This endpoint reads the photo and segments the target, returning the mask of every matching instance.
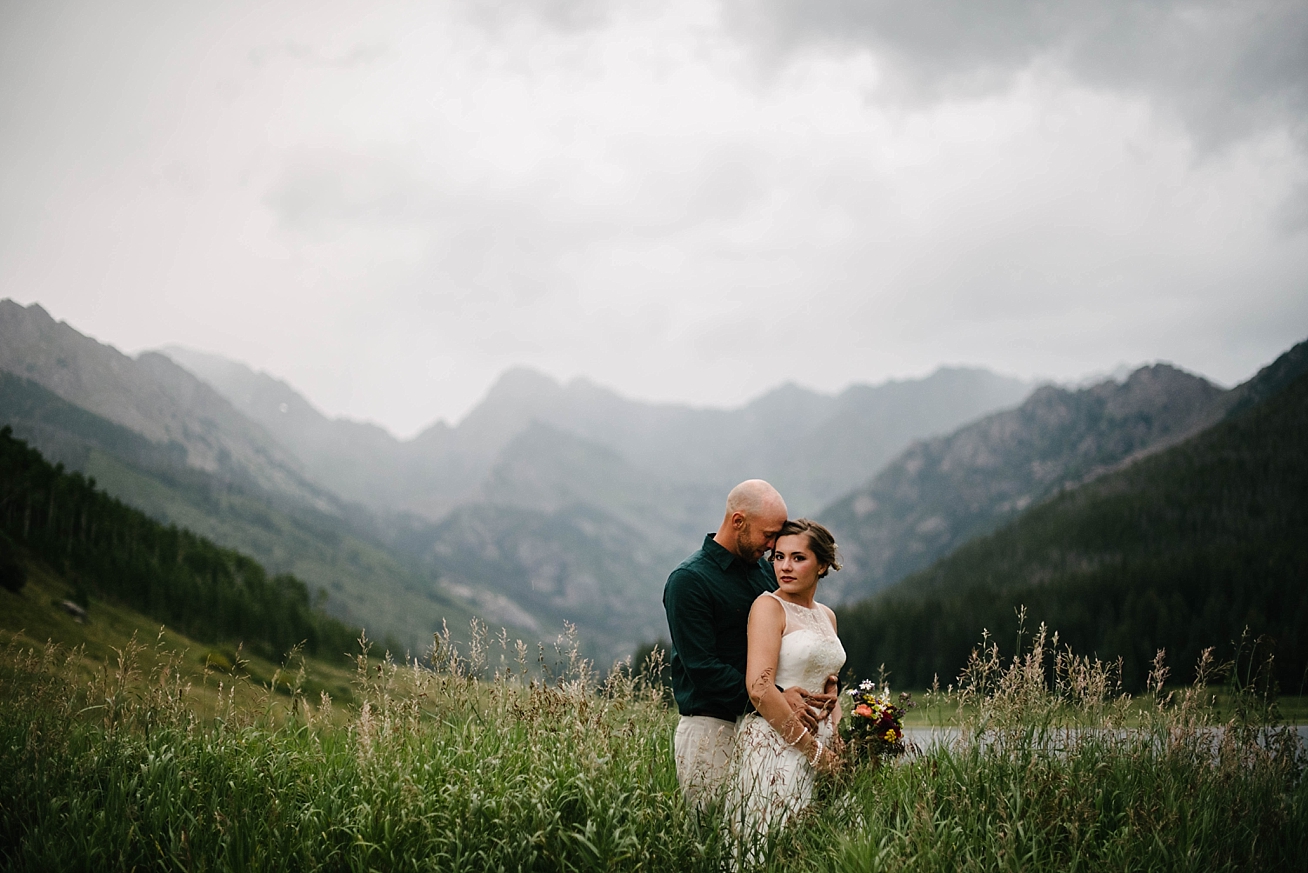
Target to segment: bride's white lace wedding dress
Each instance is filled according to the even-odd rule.
[[[803,809],[811,800],[815,773],[807,757],[784,739],[767,721],[756,713],[743,717],[737,732],[738,774],[731,791],[729,807],[734,824],[746,841],[752,841],[783,825],[791,815]],[[812,691],[821,691],[827,676],[838,673],[845,663],[845,652],[825,610],[816,603],[812,608],[806,608],[772,595],[784,608],[786,621],[777,665],[776,684],[785,689],[797,685]],[[833,727],[829,718],[820,724],[818,737],[825,745],[831,741]]]

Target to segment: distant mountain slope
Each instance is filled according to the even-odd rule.
[[[680,551],[683,544],[702,538],[704,525],[709,522],[704,513],[718,511],[726,496],[717,489],[695,484],[670,483],[648,470],[635,466],[613,450],[549,425],[532,422],[500,451],[479,492],[479,503],[551,512],[573,505],[588,505],[616,517],[633,528],[644,530],[645,539]]]
[[[1048,385],[1038,390],[1018,408],[996,413],[946,436],[920,441],[904,452],[867,484],[822,511],[818,517],[832,528],[844,554],[846,569],[832,578],[825,596],[835,603],[863,598],[925,566],[975,536],[987,533],[1032,504],[1124,462],[1174,443],[1216,422],[1236,397],[1201,378],[1161,364],[1137,370],[1121,384],[1109,381],[1077,392]]]
[[[318,482],[348,500],[364,502],[374,506],[387,505],[412,471],[407,469],[404,444],[379,426],[342,419],[329,419],[287,383],[222,357],[171,346],[160,351],[214,388],[245,415],[262,426],[303,464]]]
[[[407,509],[437,521],[454,507],[476,499],[500,452],[535,421],[616,453],[628,463],[665,482],[699,486],[717,493],[752,475],[771,479],[783,492],[796,513],[811,512],[867,478],[914,439],[949,430],[986,413],[1020,402],[1031,387],[1026,383],[977,369],[941,369],[927,378],[853,386],[835,397],[785,385],[736,410],[724,410],[631,401],[581,378],[564,385],[527,369],[509,370],[456,428],[438,423],[410,441],[401,442],[372,426],[326,418],[284,383],[217,356],[171,347],[164,352],[205,380],[295,453],[314,477],[346,497],[377,508]],[[717,512],[720,495],[704,511]]]
[[[768,479],[780,489],[795,515],[809,513],[873,473],[914,439],[948,430],[988,412],[1017,403],[1027,394],[1030,385],[982,370],[942,369],[926,378],[853,387],[831,397],[792,385],[782,386],[735,410],[696,409],[669,405],[638,404],[581,380],[550,392],[538,385],[533,395],[544,400],[534,418],[614,449],[627,460],[673,483],[691,483],[722,492],[751,475]],[[713,515],[720,511],[720,497],[712,505]]]
[[[389,635],[419,651],[445,620],[458,632],[465,627],[475,608],[439,583],[430,571],[408,566],[366,534],[371,521],[323,513],[285,495],[268,494],[249,481],[233,482],[185,465],[185,454],[176,443],[159,445],[129,429],[77,407],[34,382],[0,372],[0,424],[11,425],[16,436],[29,442],[51,459],[95,478],[109,493],[158,520],[187,528],[224,546],[250,554],[274,574],[291,573],[328,595],[326,607],[334,616],[366,628],[378,639]]]
[[[502,616],[551,637],[562,630],[564,620],[579,626],[587,654],[606,662],[630,652],[635,642],[658,637],[664,622],[658,605],[662,581],[677,555],[652,550],[642,531],[583,503],[546,511],[487,505],[463,506],[437,525],[428,542],[427,557],[459,594],[474,600],[483,610],[511,609]]]
[[[333,513],[323,513],[289,496],[266,492],[248,477],[225,478],[187,465],[187,452],[177,442],[162,444],[73,404],[31,380],[0,371],[0,420],[69,467],[95,477],[104,488],[155,518],[187,527],[227,546],[249,552],[275,573],[291,572],[329,595],[327,607],[333,614],[418,649],[446,622],[460,636],[472,614],[530,639],[529,630],[551,639],[570,621],[578,625],[588,652],[605,659],[627,653],[633,635],[655,636],[650,623],[659,618],[657,591],[668,566],[681,559],[679,544],[662,553],[653,543],[685,543],[698,536],[667,520],[688,517],[695,488],[661,486],[604,447],[532,422],[493,457],[489,471],[456,517],[443,527],[392,514],[383,525],[336,500]],[[487,561],[478,538],[521,545],[517,561]],[[543,596],[540,581],[553,572],[559,591],[590,585],[603,590],[599,597]]]
[[[459,507],[438,524],[413,524],[393,545],[423,562],[457,592],[477,603],[483,611],[553,634],[568,620],[581,628],[587,653],[605,663],[630,653],[633,640],[655,639],[663,633],[662,586],[667,574],[702,536],[706,522],[697,510],[702,504],[721,502],[724,495],[663,483],[604,447],[540,423],[533,423],[502,449],[476,500]]]
[[[942,368],[920,380],[889,381],[878,385],[854,385],[835,397],[828,415],[813,425],[795,452],[783,448],[767,461],[777,479],[785,483],[792,470],[805,481],[794,489],[797,513],[812,514],[882,468],[914,440],[946,433],[989,413],[1018,405],[1032,392],[1033,383],[1002,377],[982,369]],[[776,424],[784,428],[792,421],[785,407],[765,396],[753,406],[776,418]]]
[[[1308,340],[1299,343],[1277,358],[1274,362],[1263,368],[1251,379],[1231,390],[1232,403],[1226,415],[1233,416],[1269,398],[1287,388],[1308,370]]]
[[[61,571],[82,592],[107,597],[174,625],[200,640],[241,640],[256,645],[265,656],[276,657],[302,642],[311,654],[344,652],[359,632],[323,614],[314,604],[306,584],[290,575],[271,576],[255,561],[183,529],[159,523],[97,489],[95,481],[54,466],[5,427],[0,428],[0,547],[16,544]]]
[[[73,404],[185,455],[187,465],[230,479],[256,482],[266,491],[287,495],[325,511],[335,511],[334,500],[309,480],[298,461],[260,427],[236,411],[217,391],[161,354],[146,353],[136,360],[81,334],[64,322],[56,322],[36,303],[26,308],[10,300],[0,300],[0,370],[30,379]]]
[[[67,401],[35,382],[7,372],[0,372],[0,422],[13,425],[18,436],[37,448],[47,457],[76,469],[82,469],[91,450],[99,449],[141,469],[179,472],[187,469],[187,451],[178,443],[157,443],[128,428],[99,416]]]
[[[1023,603],[1029,608],[1028,631],[1043,620],[1078,652],[1094,652],[1106,660],[1122,656],[1125,680],[1137,688],[1157,647],[1166,648],[1172,665],[1183,679],[1203,646],[1218,646],[1226,657],[1244,627],[1275,638],[1280,681],[1285,692],[1301,693],[1308,660],[1308,372],[1308,345],[1301,344],[1233,394],[1261,399],[1190,439],[1034,507],[996,533],[972,541],[878,596],[841,610],[841,630],[854,669],[868,676],[884,661],[902,685],[926,685],[935,674],[950,682],[985,627],[1008,650],[1015,629],[1014,608]]]

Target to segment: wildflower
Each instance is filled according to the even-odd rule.
[[[872,759],[898,755],[904,753],[902,721],[906,710],[914,705],[909,695],[903,695],[897,703],[891,701],[889,686],[882,686],[878,694],[876,683],[866,679],[849,692],[854,704],[850,720],[841,727],[841,735],[857,755]]]

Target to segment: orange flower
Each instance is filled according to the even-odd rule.
[[[867,704],[859,704],[854,711],[855,714],[862,717],[869,718],[873,716],[872,708]]]

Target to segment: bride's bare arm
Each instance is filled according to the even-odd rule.
[[[772,597],[764,595],[756,600],[751,610],[748,622],[748,651],[746,673],[746,685],[750,698],[759,714],[789,743],[797,748],[818,766],[830,765],[826,758],[835,756],[819,742],[813,731],[806,727],[776,685],[776,675],[782,636],[785,625],[784,608]]]

